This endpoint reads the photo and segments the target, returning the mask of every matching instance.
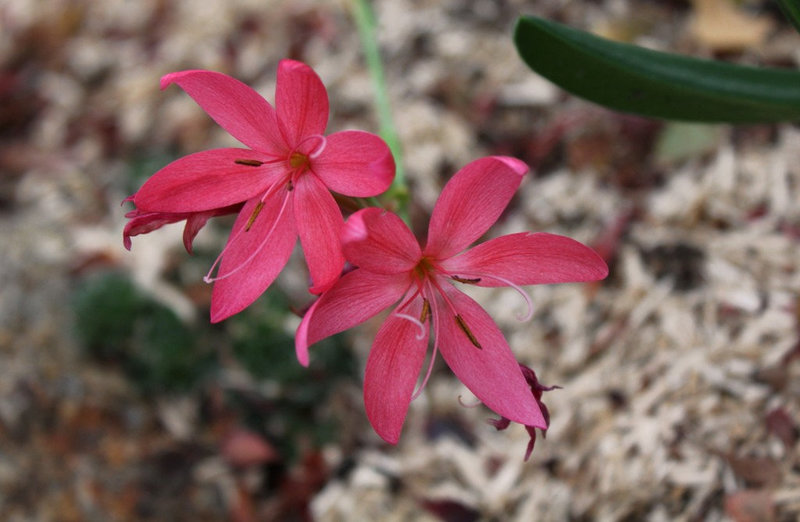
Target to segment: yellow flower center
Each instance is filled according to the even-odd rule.
[[[297,152],[295,152],[290,155],[289,162],[290,166],[295,169],[308,167],[309,162],[309,158],[304,154]]]

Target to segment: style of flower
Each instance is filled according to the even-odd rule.
[[[214,283],[211,307],[211,321],[216,323],[242,310],[262,294],[286,264],[299,236],[312,283],[310,291],[318,294],[331,287],[340,275],[345,262],[337,233],[343,224],[343,217],[330,191],[353,197],[370,197],[381,193],[389,187],[394,176],[394,161],[387,145],[375,134],[351,130],[324,135],[329,113],[327,91],[316,73],[304,63],[284,59],[279,64],[274,108],[254,90],[237,80],[218,72],[192,70],[168,74],[161,79],[162,90],[173,83],[181,87],[221,126],[248,148],[222,148],[195,153],[177,160],[158,171],[132,196],[137,209],[131,219],[139,220],[127,232],[128,236],[155,228],[166,222],[188,217],[186,233],[192,237],[199,222],[238,205],[242,205],[226,245],[204,279]]]
[[[397,443],[410,404],[426,383],[438,351],[454,373],[485,405],[504,418],[530,427],[547,428],[547,418],[498,327],[482,307],[454,286],[453,282],[484,287],[509,286],[520,291],[529,306],[528,319],[532,314],[532,302],[519,285],[600,280],[608,274],[606,263],[591,249],[570,238],[544,233],[517,233],[496,238],[464,250],[483,235],[503,212],[528,169],[524,163],[509,157],[487,157],[466,165],[447,183],[433,209],[424,250],[400,218],[382,209],[368,208],[351,215],[342,230],[343,252],[348,261],[358,268],[346,274],[311,306],[295,333],[298,361],[307,366],[309,345],[358,324],[397,303],[377,333],[365,368],[364,397],[367,416],[377,433],[388,442]],[[417,392],[413,391],[425,360],[431,325],[434,332],[433,350],[427,371]]]

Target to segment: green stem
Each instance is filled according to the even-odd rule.
[[[368,0],[351,0],[351,9],[359,34],[373,85],[376,109],[379,121],[379,133],[389,147],[395,160],[396,170],[394,181],[388,190],[382,195],[381,199],[389,203],[393,209],[404,221],[408,222],[407,208],[408,190],[405,179],[400,143],[393,118],[379,50],[375,33],[376,23]]]

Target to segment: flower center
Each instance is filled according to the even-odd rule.
[[[306,155],[299,152],[293,152],[289,158],[289,163],[292,169],[300,169],[305,170],[309,163],[309,159]]]
[[[422,257],[418,263],[413,270],[415,275],[422,282],[428,277],[432,276],[436,272],[436,268],[432,261],[427,257]]]
[[[460,315],[440,285],[437,275],[447,275],[436,264],[433,260],[428,257],[422,257],[416,266],[414,267],[413,272],[418,281],[419,291],[423,296],[423,306],[419,321],[423,325],[430,315],[430,302],[428,297],[424,297],[425,292],[423,290],[427,281],[429,290],[430,291],[436,290],[441,296],[459,328],[460,328],[472,345],[479,349],[483,348],[464,318]],[[471,284],[475,284],[480,281],[480,278],[464,278],[456,276],[448,275],[449,278],[463,283]]]

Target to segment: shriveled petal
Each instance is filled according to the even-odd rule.
[[[393,213],[375,207],[371,207],[357,212],[350,216],[345,224],[341,234],[342,246],[345,256],[352,264],[376,273],[387,274],[395,274],[412,270],[421,259],[421,251],[417,241],[403,221]]]
[[[123,231],[123,242],[126,249],[130,250],[132,236],[148,233],[160,228],[164,225],[186,220],[183,236],[184,245],[188,253],[192,254],[192,243],[197,234],[211,217],[235,213],[242,209],[242,204],[238,204],[208,211],[193,213],[142,212],[137,209],[127,213],[125,217],[130,219]],[[124,201],[133,201],[132,195]]]
[[[380,194],[387,190],[392,183],[395,173],[395,163],[390,150],[386,143],[378,136],[367,132],[351,130],[334,133],[328,136],[326,144],[320,155],[312,160],[311,168],[323,181],[330,190],[352,197],[368,197]]]
[[[219,72],[200,70],[189,70],[165,75],[161,79],[160,85],[162,90],[172,83],[176,83],[196,101],[211,118],[243,144],[254,149],[275,154],[286,154],[289,150],[279,131],[275,110],[265,99],[254,90],[242,82]]]
[[[348,329],[365,321],[399,300],[412,283],[408,275],[385,275],[375,274],[359,268],[342,276],[336,284],[319,298],[306,313],[297,330],[295,339],[296,351],[299,362],[306,367],[309,362],[308,347],[324,338]]]
[[[276,108],[279,125],[284,138],[291,148],[296,147],[303,138],[314,135],[322,135],[327,125],[329,110],[329,104],[326,89],[317,74],[307,65],[297,61],[289,60],[282,60],[279,65],[277,76],[276,97]]]
[[[439,349],[447,364],[461,381],[488,407],[501,416],[519,423],[544,429],[547,424],[539,405],[532,393],[502,333],[482,307],[466,295],[447,284],[442,287],[462,320],[465,330],[438,293],[434,310],[435,326]],[[470,338],[470,334],[481,347],[476,347]]]
[[[127,250],[131,250],[131,237],[134,236],[151,232],[160,228],[165,225],[175,223],[187,218],[192,214],[184,213],[144,212],[136,209],[127,213],[125,217],[129,219],[123,230],[123,244]]]
[[[504,286],[508,283],[490,276],[496,276],[518,285],[546,284],[553,283],[593,281],[605,278],[608,273],[608,268],[604,260],[592,249],[568,237],[545,233],[534,233],[524,232],[499,237],[480,244],[459,255],[442,262],[442,267],[451,274],[466,277],[481,278],[476,284],[483,286]]]
[[[210,210],[242,202],[262,193],[284,173],[285,165],[278,163],[265,163],[259,166],[240,164],[236,160],[268,161],[269,157],[261,153],[245,149],[225,148],[199,152],[180,158],[161,169],[148,179],[135,195],[134,200],[137,208],[147,211],[170,212],[193,212]]]
[[[397,443],[408,409],[417,379],[425,359],[428,343],[429,328],[425,328],[420,336],[420,326],[391,313],[378,332],[367,360],[364,383],[364,398],[367,416],[376,432],[386,441],[393,444]],[[418,317],[422,310],[422,300],[418,298],[407,307],[409,315]]]
[[[240,212],[223,253],[212,294],[211,313],[211,322],[218,322],[242,310],[256,300],[274,280],[285,265],[289,258],[296,240],[296,233],[294,229],[292,202],[283,189],[264,200],[264,205],[253,220],[253,216],[260,199],[255,198],[247,202]],[[247,224],[252,223],[248,231]]]
[[[311,278],[312,284],[310,292],[319,294],[331,287],[339,277],[344,266],[344,257],[342,253],[339,233],[344,223],[340,210],[330,193],[314,174],[307,174],[300,177],[294,188],[294,204],[296,225]]]
[[[458,253],[475,241],[494,224],[508,204],[521,182],[523,176],[528,170],[528,166],[514,158],[495,156],[482,158],[471,162],[455,174],[443,189],[432,212],[425,254],[440,259],[445,259]]]

